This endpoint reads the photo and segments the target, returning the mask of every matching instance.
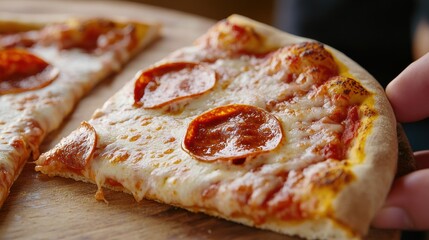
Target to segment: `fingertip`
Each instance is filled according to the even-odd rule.
[[[397,207],[385,207],[380,210],[374,219],[372,223],[373,226],[378,228],[391,229],[412,229],[414,226],[410,218],[405,210],[401,208]]]
[[[398,121],[403,122],[417,121],[429,116],[429,105],[426,104],[429,100],[429,77],[429,54],[427,54],[411,64],[394,79],[390,82],[386,88],[386,94],[395,112]]]
[[[414,153],[414,156],[416,161],[416,165],[417,169],[424,169],[429,168],[429,150],[422,150],[424,151],[419,151]]]
[[[393,109],[397,120],[400,122],[406,122],[406,119],[403,118],[408,115],[404,112],[403,114],[404,104],[406,107],[407,103],[404,100],[400,90],[402,89],[401,85],[403,81],[399,79],[397,77],[386,86],[386,94]]]
[[[390,229],[418,230],[429,229],[429,208],[427,208],[429,197],[429,169],[425,169],[423,170],[419,170],[400,178],[394,183],[383,208],[377,213],[372,223],[374,227]]]

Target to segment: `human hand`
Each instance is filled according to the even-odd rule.
[[[383,228],[413,230],[429,230],[429,150],[424,151],[415,152],[415,156],[417,165],[417,170],[396,180],[395,181],[383,207],[378,213],[372,223],[373,227]],[[429,53],[422,57],[410,65],[387,86],[386,92],[395,112],[398,122],[409,122],[421,120],[429,116]]]

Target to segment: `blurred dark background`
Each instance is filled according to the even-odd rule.
[[[275,0],[204,0],[200,1],[190,0],[132,0],[132,1],[168,8],[198,15],[217,20],[225,18],[234,13],[243,15],[268,24],[273,24],[274,20],[274,16]]]

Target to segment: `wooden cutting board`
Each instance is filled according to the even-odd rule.
[[[28,163],[12,188],[10,196],[0,211],[0,239],[150,239],[298,239],[267,231],[259,230],[205,215],[192,213],[166,205],[144,200],[138,203],[130,195],[106,190],[107,203],[95,201],[96,186],[63,178],[49,178],[34,171],[34,164]],[[69,134],[83,120],[89,119],[95,109],[100,106],[114,93],[133,77],[137,71],[162,58],[175,49],[191,44],[194,39],[205,32],[215,21],[183,13],[135,3],[100,1],[93,2],[83,1],[0,1],[0,12],[49,14],[54,13],[79,14],[96,16],[124,16],[163,23],[163,37],[132,60],[120,73],[101,83],[81,101],[59,129],[48,136],[41,148],[41,153],[54,146],[61,138]],[[399,239],[400,232],[396,231],[371,230],[369,239]]]

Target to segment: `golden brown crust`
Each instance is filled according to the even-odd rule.
[[[378,116],[373,123],[372,130],[365,140],[364,150],[364,155],[365,159],[362,163],[352,167],[353,171],[357,178],[357,180],[345,188],[339,195],[334,203],[334,207],[337,219],[346,223],[361,234],[366,234],[371,220],[383,203],[389,189],[395,173],[396,167],[396,160],[398,156],[398,147],[396,129],[396,120],[391,106],[381,86],[369,73],[352,60],[337,50],[332,49],[336,57],[349,69],[349,73],[356,79],[369,91],[373,93],[374,99],[374,109],[378,112]],[[349,206],[344,205],[343,202],[350,202]],[[366,200],[359,196],[367,196]]]
[[[84,16],[64,14],[31,14],[27,13],[23,14],[13,13],[2,13],[0,17],[0,33],[20,32],[34,30],[39,30],[48,25],[58,24],[76,21],[79,22],[90,21],[96,19],[105,19],[111,21],[120,26],[131,23],[136,26],[136,34],[139,39],[136,46],[131,49],[129,58],[131,58],[141,50],[143,46],[145,46],[159,37],[162,25],[157,22],[143,22],[125,17],[115,16],[110,17]]]
[[[124,167],[124,171],[116,174],[113,180],[125,177],[123,189],[113,187],[118,190],[126,190],[128,183],[128,188],[138,201],[144,197],[185,208],[191,211],[198,211],[248,225],[312,239],[316,238],[329,239],[351,239],[360,237],[366,233],[372,217],[383,202],[394,174],[396,153],[395,122],[392,111],[382,89],[368,73],[348,58],[334,49],[327,47],[337,61],[346,66],[349,74],[360,82],[371,97],[371,101],[365,104],[376,110],[364,116],[367,122],[363,123],[348,156],[358,158],[345,168],[339,164],[326,164],[325,168],[331,171],[330,166],[337,166],[340,181],[342,176],[346,176],[336,189],[331,191],[332,185],[330,179],[322,182],[333,198],[325,197],[327,207],[319,211],[308,212],[295,218],[278,215],[273,211],[267,213],[262,220],[258,219],[257,209],[265,213],[265,209],[250,208],[245,197],[253,193],[253,183],[257,182],[251,172],[258,172],[258,168],[249,169],[244,177],[234,187],[228,188],[226,184],[217,189],[216,179],[224,178],[229,173],[233,173],[234,168],[245,170],[233,165],[228,165],[229,170],[216,169],[217,174],[207,178],[201,173],[207,170],[202,163],[184,157],[174,162],[168,162],[159,166],[159,161],[151,165],[134,165],[140,172],[137,176],[133,175],[133,169]],[[264,40],[263,49],[273,49],[309,40],[288,34],[241,16],[234,15],[228,18],[229,22],[252,27]],[[44,170],[42,166],[39,171],[86,181],[94,181],[100,186],[112,187],[105,178],[110,178],[109,174],[94,176],[90,168],[84,178],[72,173],[62,172],[61,169],[56,172],[49,169]],[[126,167],[130,152],[121,153],[112,146],[104,158],[97,158],[98,164],[112,166],[112,171],[121,170],[115,165],[109,165],[109,161],[116,155]],[[165,145],[169,141],[159,141],[152,145],[146,143],[139,145],[138,150],[143,152],[142,147],[147,147],[151,150],[160,148],[160,142]],[[282,178],[289,173],[288,172],[275,172],[279,185],[288,187]],[[271,178],[265,178],[269,175],[262,175],[261,180],[269,182],[267,192],[274,192],[279,189],[272,189],[273,183]],[[126,124],[138,124],[134,109],[123,119],[134,119]],[[166,119],[156,131],[164,130],[168,132],[172,127]],[[206,181],[197,187],[188,185],[190,179],[194,182]],[[98,133],[108,131],[109,127],[99,124]],[[119,100],[119,92],[105,106]],[[322,193],[316,186],[308,195]],[[212,194],[211,199],[205,199],[214,188],[218,195]],[[44,155],[36,163],[44,165]],[[300,190],[311,185],[298,185],[297,190]],[[190,178],[183,177],[188,171],[193,173]],[[150,177],[144,178],[145,171],[150,172]],[[124,107],[114,113],[121,115]],[[285,209],[291,206],[278,204]],[[109,134],[105,133],[100,139],[106,138]],[[102,194],[97,194],[99,199],[103,199]],[[138,162],[143,158],[137,155]],[[155,137],[162,135],[159,131]],[[241,210],[239,204],[245,205]],[[162,159],[151,157],[157,161]],[[277,165],[271,169],[279,169]],[[255,198],[263,194],[255,194]],[[188,169],[186,164],[191,161]],[[331,163],[337,160],[329,159]],[[178,172],[183,175],[173,175]],[[172,164],[179,164],[173,168]],[[345,172],[353,174],[349,176]],[[320,178],[327,176],[322,174]],[[261,186],[255,185],[255,189]]]
[[[366,234],[371,220],[383,203],[393,179],[396,167],[396,161],[398,154],[396,132],[396,121],[391,107],[386,97],[383,89],[375,79],[365,70],[355,62],[340,52],[326,45],[326,47],[338,61],[342,63],[348,68],[348,72],[368,90],[374,94],[374,109],[378,112],[378,116],[375,120],[371,131],[365,140],[364,151],[365,160],[360,164],[352,166],[352,171],[356,176],[356,180],[342,189],[334,202],[332,220],[344,225],[353,230],[355,234],[360,235]],[[266,38],[266,42],[277,46],[305,41],[309,40],[286,33],[281,32],[271,27],[238,15],[233,15],[227,19],[232,22],[251,26],[259,33]],[[307,228],[318,228],[318,225],[329,225],[330,220],[314,221],[314,224],[308,222],[303,224],[301,230],[298,230],[298,235],[309,237]],[[279,229],[274,222],[273,224],[268,224],[269,228],[273,228],[285,233],[289,233],[292,231],[284,227]],[[341,228],[334,227],[328,231],[341,232]]]

